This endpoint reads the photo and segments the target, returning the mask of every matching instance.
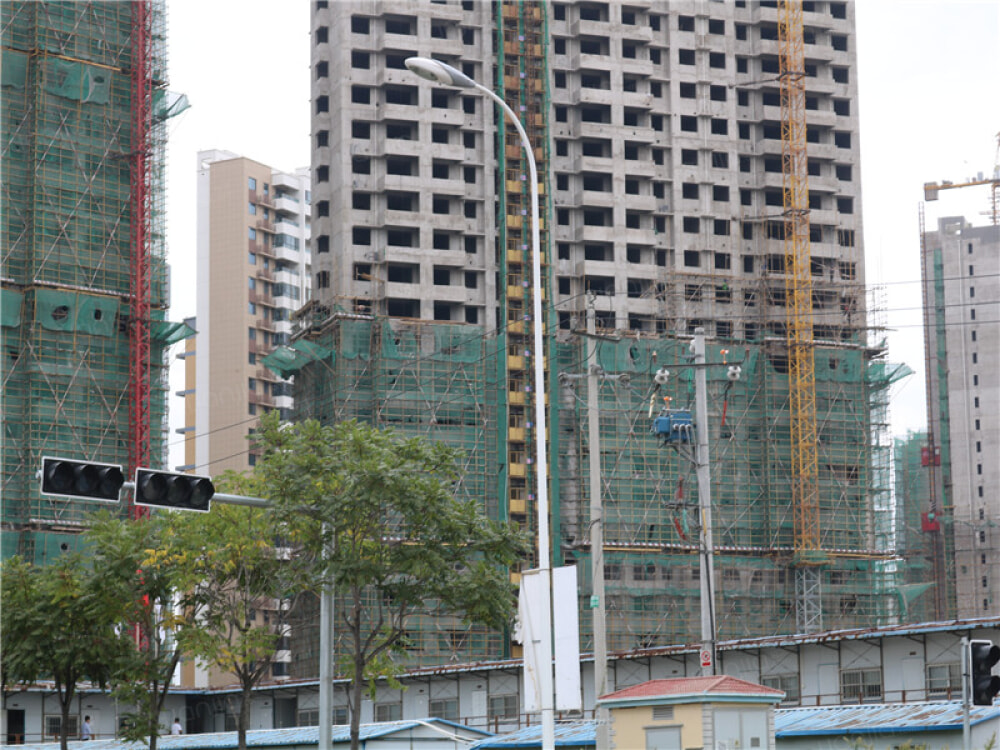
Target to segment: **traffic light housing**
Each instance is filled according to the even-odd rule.
[[[54,457],[42,457],[42,466],[40,491],[42,495],[78,498],[104,502],[119,502],[120,491],[124,483],[124,477],[121,465],[98,462],[74,460]]]
[[[138,468],[135,475],[135,503],[139,505],[205,512],[210,511],[210,501],[215,492],[214,484],[209,477],[181,473]]]
[[[971,673],[971,690],[974,705],[991,706],[994,698],[1000,691],[1000,676],[992,675],[992,669],[1000,659],[1000,648],[991,641],[987,640],[973,640],[969,642]]]

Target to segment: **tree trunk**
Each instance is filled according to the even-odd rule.
[[[61,750],[68,750],[68,734],[70,709],[74,692],[74,685],[66,685],[64,689],[57,685],[57,695],[59,700],[61,712],[60,741],[60,746]]]
[[[364,664],[360,655],[355,655],[354,664],[354,673],[351,687],[353,695],[353,705],[350,712],[350,734],[351,750],[360,750],[360,709],[365,686],[364,677]]]
[[[242,700],[238,720],[238,746],[237,750],[246,750],[247,746],[246,741],[250,716],[251,702],[251,690],[252,686],[249,682],[245,682],[242,686]]]

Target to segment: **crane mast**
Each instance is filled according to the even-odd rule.
[[[779,5],[780,74],[785,267],[787,310],[787,339],[789,370],[789,412],[791,440],[792,500],[794,519],[794,558],[796,589],[796,624],[798,632],[814,632],[822,628],[821,575],[820,566],[826,562],[826,556],[820,548],[813,327],[808,172],[806,138],[804,41],[801,0],[780,0]]]
[[[154,40],[150,0],[132,0],[132,26],[133,36],[131,74],[132,117],[131,126],[131,148],[129,156],[130,180],[130,237],[131,259],[129,336],[129,432],[128,471],[150,465],[151,453],[150,397],[151,391],[151,347],[150,338],[152,265],[150,254],[151,232],[152,171],[150,163],[152,155],[150,136],[152,126],[154,89],[152,66]],[[144,510],[132,504],[129,512],[134,517],[145,515]]]

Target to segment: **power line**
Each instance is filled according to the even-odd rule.
[[[247,419],[216,427],[205,432],[193,434],[185,434],[181,439],[167,443],[169,447],[187,444],[188,440],[203,437],[257,422],[260,418],[256,415]],[[462,346],[475,342],[480,345],[485,341],[495,337],[508,328],[509,324],[499,327],[485,328],[480,332],[459,340],[456,344]],[[966,320],[946,322],[937,326],[947,328],[985,326],[998,324],[1000,320]],[[442,356],[443,350],[439,349],[423,355],[402,359],[410,366],[417,366],[434,360]],[[867,308],[866,313],[876,312],[890,314],[923,311],[923,306],[917,307],[885,308]],[[589,292],[585,292],[563,298],[553,305],[554,311],[586,297]],[[841,310],[813,310],[813,318],[829,316],[835,316],[840,320],[847,314]],[[907,323],[881,327],[890,330],[915,329],[924,327],[923,321],[915,323]],[[463,363],[471,367],[483,364],[497,355],[493,353],[484,353],[476,359]],[[446,407],[455,403],[464,402],[464,396],[451,399],[434,399],[437,405]],[[936,306],[935,310],[974,307],[965,302]],[[248,454],[249,448],[224,458],[212,460],[208,465]],[[735,315],[730,317],[743,320],[756,318],[764,323],[765,314],[753,316]],[[681,290],[670,290],[669,296],[682,296]],[[898,284],[924,283],[922,282],[899,281],[887,283]],[[973,277],[978,279],[996,277],[999,273],[985,276]],[[660,300],[667,303],[668,297],[660,294]],[[388,319],[371,318],[373,323]],[[745,341],[750,345],[762,343],[753,341]],[[781,306],[772,306],[772,310],[780,310]],[[682,331],[672,335],[685,335]],[[773,318],[782,317],[776,313]],[[866,325],[859,328],[863,329],[870,327]],[[965,277],[948,277],[956,279]],[[993,302],[985,305],[997,304]],[[856,313],[861,316],[862,311]],[[551,335],[552,330],[546,332]],[[583,312],[577,310],[570,312]]]

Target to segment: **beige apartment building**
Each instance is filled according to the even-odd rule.
[[[308,168],[286,173],[245,157],[218,149],[198,153],[197,228],[197,317],[191,322],[198,332],[195,341],[180,356],[185,359],[185,425],[179,431],[186,435],[184,469],[213,476],[227,469],[246,470],[255,464],[247,439],[261,414],[276,409],[288,415],[292,406],[291,385],[260,363],[263,357],[290,338],[292,313],[308,300],[311,276],[309,246],[310,198]]]

